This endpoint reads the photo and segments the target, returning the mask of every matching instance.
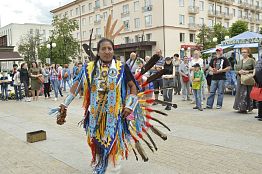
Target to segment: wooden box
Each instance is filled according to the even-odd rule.
[[[39,141],[47,140],[46,139],[46,132],[43,130],[38,130],[40,131],[36,131],[27,133],[27,142],[32,143]]]

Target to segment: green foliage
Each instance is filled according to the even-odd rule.
[[[213,42],[212,39],[214,37],[214,33],[212,29],[211,28],[204,25],[203,25],[200,30],[197,36],[198,40],[196,41],[198,45],[202,45],[203,49],[204,50],[215,47],[216,43]]]
[[[77,20],[69,20],[69,19],[65,17],[61,19],[57,18],[59,17],[54,17],[52,24],[54,28],[52,35],[49,40],[52,42],[56,43],[56,47],[52,49],[52,58],[51,62],[53,63],[57,63],[61,64],[68,63],[72,60],[70,59],[77,57],[79,54],[79,45],[77,40],[72,36],[72,32],[78,29],[78,25],[76,21]]]
[[[221,44],[221,41],[224,41],[225,36],[228,36],[229,35],[229,31],[223,26],[219,23],[213,26],[215,27],[213,27],[214,33],[214,37],[218,38],[217,39],[217,44]]]
[[[239,20],[237,21],[231,25],[230,30],[229,28],[230,37],[233,37],[246,31],[248,31],[248,22],[243,21]]]
[[[25,61],[28,63],[33,62],[31,61],[36,61],[38,56],[37,53],[37,48],[39,47],[40,39],[39,35],[35,35],[29,34],[22,37],[19,42],[18,48],[18,52],[23,56]]]

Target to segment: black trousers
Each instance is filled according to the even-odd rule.
[[[259,101],[258,104],[258,116],[262,118],[262,101]]]
[[[48,82],[49,83],[44,83],[44,93],[45,97],[50,97],[50,91],[49,93],[50,87],[50,83]]]

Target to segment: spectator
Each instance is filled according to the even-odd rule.
[[[62,69],[63,69],[59,64],[55,64],[57,65],[55,66],[58,73],[58,90],[61,97],[63,97],[62,90]]]
[[[40,78],[42,75],[41,69],[39,68],[36,62],[32,62],[32,66],[29,71],[29,72],[31,79],[31,89],[33,100],[33,101],[37,101],[38,99],[38,98],[40,91],[41,83]]]
[[[185,56],[183,61],[180,65],[179,68],[180,78],[182,89],[182,99],[185,101],[186,100],[190,101],[191,100],[190,97],[190,74],[189,65],[189,61],[187,56]]]
[[[236,62],[235,58],[235,54],[234,51],[228,59],[230,64],[231,69],[229,69],[231,70],[227,72],[228,74],[229,79],[228,79],[230,84],[233,84],[234,86],[233,85],[234,89],[232,90],[236,90],[237,82],[235,70],[235,68],[234,70]]]
[[[77,75],[76,76],[76,72],[78,68],[78,63],[76,61],[73,68],[72,76],[73,74],[73,79],[75,79]]]
[[[137,57],[136,53],[132,52],[130,55],[130,57],[127,61],[126,63],[129,67],[133,75],[134,74],[135,74],[136,69],[138,69],[138,67],[141,61],[143,64],[145,63],[143,59],[138,57]]]
[[[31,100],[29,96],[29,74],[28,70],[27,63],[22,63],[21,66],[20,73],[20,77],[21,85],[23,84],[24,89],[25,93],[25,102],[30,102]]]
[[[7,71],[3,71],[2,76],[0,79],[1,88],[2,98],[3,102],[4,100],[8,101],[8,83],[10,83],[8,79]]]
[[[55,64],[53,64],[51,65],[50,76],[50,81],[54,91],[55,96],[54,101],[57,101],[58,97],[59,85],[58,78],[58,74]]]
[[[15,72],[13,78],[14,81],[13,81],[15,93],[16,99],[16,101],[21,101],[22,99],[21,84],[20,76],[20,72],[18,70],[16,71]]]
[[[211,82],[210,94],[207,100],[207,104],[206,108],[209,109],[213,108],[213,105],[215,97],[216,91],[218,90],[217,106],[216,108],[220,110],[223,104],[224,89],[225,85],[226,75],[225,73],[230,70],[230,66],[229,62],[227,58],[223,57],[223,50],[222,48],[218,48],[217,50],[216,48],[216,57],[210,61],[209,68],[209,69],[213,74]]]
[[[196,103],[196,106],[192,109],[197,109],[201,111],[203,111],[202,104],[202,98],[201,94],[202,96],[201,87],[203,82],[204,76],[204,74],[200,67],[200,64],[196,63],[193,67],[196,69],[193,70],[192,83],[192,87]]]
[[[42,73],[43,73],[44,79],[44,91],[45,99],[50,98],[50,68],[48,63],[46,63]]]
[[[66,64],[65,63],[64,68],[62,72],[63,81],[64,87],[64,91],[66,91],[66,82],[68,85],[70,89],[71,87],[71,82],[70,84],[71,74],[69,67],[68,69],[68,64]]]
[[[78,64],[78,67],[75,73],[75,77],[76,76],[81,72],[83,65],[80,61]],[[81,87],[79,93],[79,98],[82,98],[83,96],[83,81],[82,79],[80,86],[81,84]]]
[[[176,94],[180,95],[181,89],[181,84],[179,71],[179,67],[181,63],[181,61],[178,54],[174,54],[174,57],[173,64],[175,68],[175,76],[174,80],[175,84],[174,86],[175,96]]]
[[[164,99],[164,101],[171,102],[172,102],[172,98],[174,85],[175,67],[172,62],[172,58],[170,57],[166,57],[164,65],[165,73],[162,77],[163,77],[163,88],[164,95],[163,93]],[[165,110],[171,110],[171,106],[166,106]]]
[[[255,80],[257,85],[261,90],[262,88],[262,77],[261,79],[262,75],[262,60],[260,57],[260,59],[257,63],[257,64],[255,68]],[[255,117],[256,119],[257,117],[259,121],[262,121],[262,101],[258,101],[258,116]],[[261,92],[260,95],[262,95]]]
[[[12,80],[11,85],[12,86],[13,86],[14,80],[14,76],[17,71],[18,65],[17,64],[13,64],[13,68],[10,74]]]
[[[209,64],[207,59],[206,61],[205,72],[207,85],[208,93],[210,93],[210,89],[211,83],[213,72],[209,70]]]
[[[156,51],[156,55],[157,53],[160,57],[160,58],[157,62],[152,68],[151,70],[152,74],[152,75],[157,73],[159,71],[163,69],[164,63],[164,59],[162,55],[162,51],[159,49],[157,50]],[[153,83],[154,87],[154,91],[155,99],[158,99],[159,95],[159,92],[160,90],[162,94],[163,82],[163,80],[161,76],[160,78],[156,79]],[[153,105],[157,105],[156,101],[154,104],[153,102]]]
[[[249,74],[253,74],[255,67],[255,61],[254,59],[249,57],[250,51],[250,49],[248,48],[242,48],[241,51],[243,59],[239,62],[239,70],[236,70],[237,78],[237,84],[235,100],[233,108],[239,111],[239,113],[247,113],[247,109],[248,111],[252,111],[253,107],[253,103],[251,99],[250,98],[250,93],[252,89],[253,83],[244,84],[241,79],[243,77],[240,77]]]

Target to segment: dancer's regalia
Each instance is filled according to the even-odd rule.
[[[85,110],[85,119],[83,120],[83,124],[86,131],[88,142],[92,152],[92,163],[94,166],[94,172],[98,174],[104,174],[110,159],[114,164],[119,158],[124,159],[128,157],[129,149],[133,151],[138,160],[136,149],[144,161],[148,161],[148,158],[140,143],[142,140],[152,151],[157,150],[157,146],[151,137],[148,132],[149,129],[164,140],[168,137],[149,123],[149,120],[153,120],[158,122],[169,130],[169,128],[161,122],[150,115],[151,112],[155,112],[163,115],[167,115],[160,111],[152,109],[146,106],[148,103],[159,102],[175,107],[177,105],[157,100],[144,98],[145,95],[153,92],[153,90],[141,91],[136,80],[140,79],[142,75],[148,71],[160,58],[158,55],[154,55],[151,59],[134,78],[129,69],[128,66],[113,58],[109,66],[104,66],[102,61],[99,59],[92,61],[85,65],[79,75],[75,80],[69,94],[63,103],[57,108],[51,110],[50,114],[57,113],[57,123],[61,124],[65,123],[66,112],[67,108],[77,94],[83,81],[84,84],[84,99],[83,106]],[[113,36],[113,32],[116,22],[113,23],[113,27],[109,30],[111,23],[111,17],[110,15],[105,32],[105,37],[112,39],[122,30],[118,30]],[[127,84],[131,81],[137,85],[137,94],[132,93],[131,94]],[[145,85],[162,75],[160,74],[149,78],[143,85]],[[132,111],[131,114],[125,117],[124,114],[126,110]],[[150,140],[148,142],[144,137],[144,135]],[[89,50],[89,56],[93,55],[90,50]]]

